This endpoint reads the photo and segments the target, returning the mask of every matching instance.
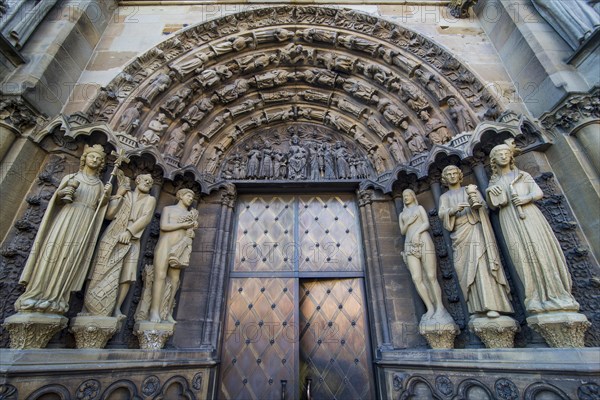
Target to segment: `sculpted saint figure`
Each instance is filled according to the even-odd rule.
[[[498,145],[491,150],[490,159],[493,174],[486,192],[489,206],[494,209],[498,209],[501,227],[511,258],[525,289],[525,308],[530,313],[537,313],[549,311],[578,311],[579,305],[571,294],[571,279],[563,252],[549,224],[534,202],[543,197],[543,192],[528,173],[520,170],[514,165],[513,149],[507,145]]]
[[[113,220],[101,237],[92,266],[91,278],[85,296],[83,314],[120,317],[124,315],[120,309],[132,283],[136,280],[137,265],[140,252],[140,239],[145,229],[151,221],[156,204],[156,199],[149,194],[154,182],[150,174],[142,175],[135,177],[136,189],[132,192],[128,184],[120,186],[116,195],[111,197],[107,209],[105,219]]]
[[[248,161],[247,164],[247,169],[246,176],[251,179],[256,179],[259,175],[260,166],[260,162],[262,155],[262,153],[259,147],[258,143],[255,142],[249,150],[247,154]]]
[[[438,119],[434,117],[430,117],[429,113],[425,109],[419,113],[420,118],[424,121],[427,129],[428,134],[427,134],[432,143],[442,145],[448,142],[453,138],[451,134],[444,123]]]
[[[194,192],[189,189],[180,189],[177,193],[178,204],[164,208],[161,215],[160,228],[160,236],[155,249],[154,258],[154,279],[152,289],[152,296],[149,317],[150,322],[161,322],[163,318],[160,314],[161,306],[165,300],[167,305],[168,314],[164,319],[168,322],[175,322],[172,316],[173,303],[175,295],[179,285],[180,270],[188,266],[192,241],[195,235],[194,231],[198,226],[198,211],[190,208],[194,200]],[[168,278],[171,284],[170,297],[165,299],[165,286]]]
[[[393,136],[388,136],[387,140],[389,144],[389,148],[390,152],[398,164],[408,163],[409,158],[406,157],[405,153],[403,148],[399,142],[398,139]]]
[[[194,144],[190,153],[183,165],[192,165],[197,166],[198,163],[204,152],[206,148],[204,147],[205,141],[205,137],[200,137],[198,141]]]
[[[157,95],[163,92],[171,85],[174,72],[170,72],[169,74],[161,73],[155,77],[147,87],[143,89],[136,98],[143,102],[149,106]]]
[[[195,126],[203,117],[215,107],[209,98],[204,98],[199,101],[195,103],[189,108],[187,112],[182,118],[183,121],[188,122],[191,126]]]
[[[434,244],[428,230],[430,226],[428,217],[424,208],[419,205],[414,191],[407,189],[402,192],[404,208],[399,217],[400,233],[405,236],[405,246],[402,255],[409,270],[417,291],[428,311],[422,317],[421,322],[453,323],[452,318],[443,305],[441,289],[437,280],[437,262]]]
[[[450,116],[455,123],[457,128],[460,133],[465,132],[473,130],[475,126],[474,125],[471,117],[465,107],[457,103],[456,98],[449,98],[448,103]]]
[[[166,115],[160,112],[156,119],[152,120],[149,124],[146,131],[145,131],[140,139],[140,143],[146,146],[152,146],[158,144],[160,140],[162,134],[169,126],[166,122]]]
[[[577,49],[581,43],[591,35],[600,25],[600,17],[594,8],[593,8],[584,0],[555,1],[549,0],[531,0],[534,6],[542,16],[573,49]]]
[[[254,48],[253,42],[255,41],[250,37],[238,36],[236,37],[232,37],[222,42],[213,45],[209,45],[215,54],[214,53],[215,58],[233,51],[241,51],[247,47]]]
[[[169,137],[164,149],[164,154],[174,158],[179,159],[182,155],[187,133],[190,129],[190,126],[185,122],[178,128],[174,129]]]
[[[107,200],[112,185],[104,186],[98,176],[103,168],[105,160],[105,154],[101,145],[95,145],[90,147],[86,146],[80,160],[80,168],[78,172],[65,176],[50,201],[41,223],[28,259],[19,281],[26,287],[25,292],[15,301],[15,310],[21,311],[62,314],[68,310],[70,292],[80,290],[85,280],[106,207],[102,205],[96,215],[96,208]]]
[[[336,174],[339,179],[346,179],[350,177],[349,160],[349,156],[347,150],[341,141],[336,141],[335,146],[333,151],[335,156]]]
[[[510,290],[504,274],[494,236],[489,220],[485,201],[475,186],[461,187],[463,175],[460,169],[453,164],[444,168],[442,172],[442,182],[448,186],[449,190],[440,196],[439,216],[445,229],[451,232],[451,237],[453,245],[454,263],[462,291],[467,302],[469,314],[485,315],[490,318],[496,318],[502,313],[512,313],[513,309],[509,300]]]
[[[209,159],[207,161],[206,172],[210,174],[215,174],[219,166],[219,164],[223,156],[223,151],[220,147],[214,146],[213,149],[213,153]]]
[[[141,111],[143,107],[143,103],[138,101],[135,105],[127,109],[123,114],[120,121],[117,131],[123,133],[128,134],[132,133],[130,132],[139,125],[139,119]]]
[[[184,79],[186,75],[193,72],[198,73],[209,59],[209,55],[202,52],[195,54],[189,59],[177,64],[172,64],[168,67],[176,72],[180,80]]]
[[[404,129],[404,138],[408,145],[408,149],[414,154],[419,154],[427,151],[428,149],[426,144],[422,136],[417,129],[409,125],[408,121],[404,120],[401,124],[401,128]]]

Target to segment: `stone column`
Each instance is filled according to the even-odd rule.
[[[388,315],[386,307],[385,294],[385,286],[383,282],[383,273],[377,245],[377,237],[375,229],[375,222],[372,205],[373,190],[357,190],[358,201],[362,230],[362,235],[365,246],[367,259],[366,280],[370,301],[370,307],[373,312],[377,346],[377,350],[393,350],[388,321]]]
[[[597,120],[592,123],[586,124],[575,132],[575,137],[578,139],[585,154],[594,168],[596,173],[600,175],[600,121]]]
[[[216,350],[217,346],[219,327],[221,319],[221,312],[226,285],[227,266],[229,266],[230,242],[233,224],[234,210],[237,194],[235,186],[231,184],[220,190],[221,194],[220,204],[221,204],[213,257],[205,318],[201,347],[205,350],[212,352]]]

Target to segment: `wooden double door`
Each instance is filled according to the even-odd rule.
[[[220,377],[220,398],[225,399],[331,399],[371,399],[374,395],[367,312],[365,297],[360,236],[356,205],[351,195],[290,196],[248,196],[240,198],[237,209],[236,253],[231,267],[221,354]]]

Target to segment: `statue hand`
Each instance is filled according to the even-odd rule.
[[[467,203],[458,203],[455,209],[454,215],[455,215],[460,212],[464,210],[464,209],[469,207],[469,204]]]
[[[73,197],[76,190],[77,189],[71,186],[67,186],[59,191],[58,194],[61,197],[70,196],[68,197]]]
[[[112,190],[112,184],[108,183],[104,186],[104,196],[109,196],[111,194]]]
[[[520,206],[528,204],[531,200],[532,199],[528,196],[520,196],[516,195],[511,198],[512,203],[516,206]]]
[[[499,196],[503,191],[502,187],[495,185],[496,186],[492,186],[487,189],[492,195]]]
[[[132,236],[130,232],[127,230],[120,234],[118,238],[118,242],[122,244],[129,244]]]

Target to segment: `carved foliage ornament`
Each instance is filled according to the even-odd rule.
[[[595,90],[589,93],[572,95],[565,100],[552,112],[544,114],[541,118],[542,125],[547,129],[559,128],[568,133],[582,123],[589,119],[600,119],[600,88],[596,88]]]

